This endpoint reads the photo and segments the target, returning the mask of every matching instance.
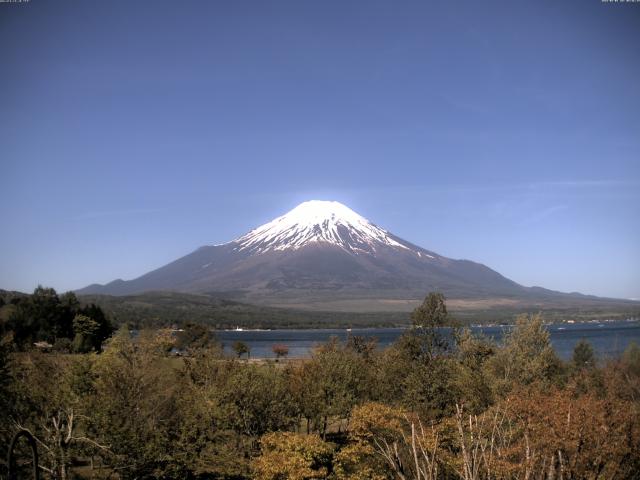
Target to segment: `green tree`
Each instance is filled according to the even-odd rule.
[[[287,384],[287,379],[283,371],[272,364],[264,365],[241,364],[237,362],[229,362],[227,372],[222,381],[218,383],[214,397],[216,402],[225,412],[224,418],[220,418],[220,422],[238,433],[255,439],[269,431],[287,429],[293,426],[295,422],[295,409],[290,397]]]
[[[347,342],[347,348],[353,351],[357,354],[362,356],[367,359],[371,358],[374,354],[376,350],[377,346],[377,338],[367,338],[362,336],[354,335],[349,335]]]
[[[456,385],[454,381],[455,366],[450,345],[441,331],[442,327],[452,324],[452,320],[447,310],[444,295],[432,292],[428,294],[422,304],[411,313],[412,327],[397,340],[394,345],[381,355],[377,373],[378,377],[377,388],[381,395],[374,394],[374,398],[394,404],[400,404],[412,410],[433,419],[439,418],[451,412],[457,397]]]
[[[12,409],[13,428],[28,430],[37,440],[43,470],[55,479],[64,480],[71,478],[70,468],[75,457],[95,454],[97,451],[108,452],[108,447],[100,443],[94,435],[91,426],[94,414],[91,369],[85,365],[90,360],[86,357],[64,358],[35,351],[31,351],[23,355],[19,365],[14,369],[15,403]]]
[[[595,354],[593,348],[589,342],[584,339],[582,339],[576,343],[573,351],[572,362],[574,367],[578,370],[587,369],[591,369],[595,367],[596,363],[596,359]]]
[[[413,366],[405,380],[402,405],[430,420],[438,420],[452,413],[456,402],[460,396],[455,379],[456,369],[452,359],[440,358],[427,364],[419,363]]]
[[[425,298],[422,304],[412,311],[411,318],[414,327],[431,328],[436,328],[446,326],[451,320],[447,310],[445,298],[442,293],[434,292],[430,292]]]
[[[10,417],[15,405],[15,399],[13,394],[12,375],[11,343],[9,337],[2,337],[0,340],[0,446],[0,454],[2,458],[6,458],[6,453],[5,449],[9,442],[13,431],[10,425]]]
[[[96,357],[94,370],[95,378],[95,400],[93,408],[91,429],[100,433],[101,442],[111,446],[111,453],[103,459],[118,471],[120,478],[171,478],[174,467],[174,440],[177,432],[181,431],[182,413],[177,407],[180,394],[178,371],[168,367],[159,351],[158,341],[155,334],[150,332],[142,332],[133,340],[127,328],[122,328],[110,339],[104,352]]]
[[[31,347],[34,342],[43,340],[55,345],[61,339],[74,339],[77,332],[74,331],[74,318],[79,314],[86,316],[97,322],[97,328],[91,338],[91,348],[100,351],[102,342],[112,334],[113,329],[111,323],[100,308],[93,304],[82,307],[74,293],[69,292],[59,296],[54,289],[38,286],[30,296],[18,297],[14,299],[15,303],[3,309],[2,316],[8,315],[8,319],[4,321],[3,330],[12,332],[14,341],[20,350]]]
[[[97,330],[93,336],[93,341],[92,345],[93,349],[99,352],[102,350],[103,343],[112,335],[115,330],[111,321],[109,318],[99,306],[92,303],[78,309],[77,313],[87,316],[97,322],[98,326]]]
[[[535,382],[551,383],[562,380],[563,371],[561,362],[556,355],[550,342],[550,337],[540,314],[530,315],[525,314],[517,317],[515,326],[512,331],[505,334],[503,347],[498,350],[488,363],[489,369],[495,379],[499,393],[506,393],[515,385],[528,385]]]
[[[183,350],[196,351],[209,348],[214,345],[216,341],[213,332],[207,327],[203,325],[190,323],[185,325],[184,329],[177,334],[175,344],[176,348]]]
[[[460,396],[456,401],[462,404],[466,410],[473,414],[478,414],[485,410],[493,401],[493,395],[490,379],[486,373],[486,364],[495,354],[496,348],[493,342],[483,336],[475,335],[468,329],[464,329],[456,336],[456,352],[457,368],[453,375],[453,379]]]
[[[73,351],[77,353],[86,353],[92,350],[96,343],[96,338],[99,332],[100,325],[93,319],[85,315],[77,314],[73,320],[73,329],[75,334],[72,346]]]
[[[372,369],[364,358],[341,344],[335,338],[317,348],[309,360],[297,365],[293,365],[288,369],[290,390],[298,411],[306,421],[307,431],[317,431],[324,437],[331,421],[339,421],[348,417],[353,406],[362,401],[368,399],[372,383],[371,375]]]
[[[250,355],[250,350],[249,346],[245,343],[241,341],[236,341],[232,346],[232,347],[236,354],[239,359],[245,352],[249,357]]]
[[[54,289],[38,286],[30,296],[19,299],[15,310],[12,314],[7,326],[13,333],[14,342],[21,348],[30,347],[33,342],[45,340],[53,344],[58,337],[73,338],[72,316],[70,312],[61,306],[59,297]]]
[[[401,340],[401,344],[408,354],[416,358],[420,358],[424,361],[430,361],[435,357],[444,353],[448,350],[449,344],[440,331],[441,328],[450,324],[452,320],[448,313],[444,295],[436,292],[432,292],[427,295],[422,304],[411,313],[412,327],[404,336]]]

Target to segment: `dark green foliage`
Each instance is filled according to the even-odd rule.
[[[446,307],[444,296],[439,293],[430,293],[421,305],[414,310],[411,316],[413,327],[402,335],[382,356],[377,373],[378,377],[377,394],[375,399],[394,404],[399,404],[432,419],[437,419],[452,412],[453,406],[461,394],[455,381],[456,363],[452,357],[451,346],[441,331],[442,327],[453,323]]]
[[[73,329],[75,333],[74,339],[72,345],[72,350],[77,353],[86,353],[92,350],[96,342],[96,338],[98,334],[99,326],[98,322],[86,315],[78,314],[74,317],[73,324]]]
[[[110,463],[123,469],[123,478],[148,478],[165,469],[170,458],[172,430],[180,420],[180,412],[176,407],[176,379],[173,371],[163,367],[163,363],[156,358],[157,347],[149,336],[144,336],[133,342],[127,330],[121,329],[114,335],[104,353],[98,357],[94,370],[96,375],[94,405],[92,420],[93,428],[110,447]]]
[[[211,329],[203,325],[190,323],[185,326],[183,330],[177,333],[176,338],[175,347],[181,350],[195,351],[211,347],[216,342],[215,337]]]
[[[377,347],[377,338],[367,338],[362,336],[354,335],[349,335],[346,347],[351,350],[357,354],[362,356],[367,359],[372,357]]]
[[[93,303],[91,303],[83,306],[77,310],[78,314],[86,316],[94,320],[98,325],[92,337],[92,348],[97,351],[100,351],[103,343],[114,333],[114,327],[108,317],[104,312],[101,307]]]
[[[454,374],[454,380],[460,401],[470,413],[478,413],[484,410],[493,403],[494,397],[490,378],[486,371],[486,363],[495,355],[497,348],[490,340],[482,336],[473,335],[470,330],[464,329],[456,335],[456,348],[457,370]]]
[[[74,340],[77,351],[100,350],[102,344],[111,334],[113,330],[111,323],[100,307],[93,304],[83,306],[72,291],[59,296],[54,289],[38,286],[30,296],[26,295],[12,297],[11,305],[3,307],[3,311],[12,306],[7,319],[3,321],[3,328],[5,332],[10,332],[14,341],[18,348],[23,349],[30,348],[34,342],[46,341],[63,350],[62,345],[67,343],[63,339]],[[90,324],[86,320],[74,324],[74,320],[79,316],[90,319]]]
[[[5,447],[9,444],[11,432],[7,427],[9,422],[9,416],[15,401],[12,389],[12,364],[10,354],[11,346],[8,339],[0,338],[0,452],[1,458],[6,458],[6,454]]]
[[[504,336],[504,346],[488,362],[489,370],[495,379],[495,385],[499,394],[504,394],[510,391],[514,385],[528,385],[534,383],[552,384],[563,381],[564,369],[563,364],[556,355],[550,342],[549,332],[545,329],[543,320],[541,315],[522,315],[517,318],[515,327]]]
[[[373,387],[373,364],[367,358],[334,339],[320,346],[314,351],[312,358],[300,365],[295,365],[288,369],[289,383],[292,395],[300,416],[304,419],[307,430],[325,435],[332,417],[347,417],[353,406],[371,397]]]
[[[427,364],[419,363],[414,365],[404,380],[404,390],[402,400],[402,405],[420,414],[423,418],[431,420],[439,419],[453,413],[455,404],[460,398],[460,394],[455,383],[455,364],[449,359],[439,358]]]
[[[441,355],[448,350],[449,345],[446,339],[439,330],[442,327],[450,324],[452,320],[447,310],[444,296],[440,293],[430,292],[421,305],[414,310],[411,315],[412,325],[412,329],[406,334],[401,342],[409,355],[416,359],[420,359],[425,362],[433,360],[436,356]]]
[[[17,309],[8,322],[8,329],[12,330],[14,340],[19,347],[24,347],[36,341],[47,341],[53,344],[58,337],[73,338],[73,313],[68,304],[62,304],[54,289],[38,286],[30,297],[25,298],[17,304]]]
[[[288,387],[285,376],[272,365],[263,366],[249,365],[239,365],[232,363],[224,382],[220,382],[215,397],[220,405],[225,405],[224,417],[220,419],[220,422],[237,433],[253,437],[259,436],[269,431],[287,429],[293,426],[295,422],[292,414],[295,410],[288,394]]]
[[[462,365],[473,370],[480,370],[484,366],[485,362],[495,354],[497,348],[493,341],[481,335],[475,335],[468,329],[463,329],[456,334],[456,343],[457,349],[456,354],[459,361]]]
[[[585,339],[581,339],[575,346],[573,352],[572,361],[574,368],[579,369],[590,369],[596,366],[596,361],[595,354],[593,348],[589,342]]]
[[[411,319],[414,327],[420,328],[431,329],[445,326],[449,324],[451,320],[448,313],[445,301],[445,297],[442,293],[432,292],[427,295],[422,304],[413,311],[411,315]]]
[[[232,348],[239,358],[243,355],[245,354],[250,355],[250,350],[249,346],[245,343],[241,341],[237,341],[233,343]]]

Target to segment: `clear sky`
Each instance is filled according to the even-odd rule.
[[[0,3],[0,288],[30,291],[39,283],[62,290],[135,277],[204,245],[226,242],[309,199],[338,200],[400,237],[447,256],[480,261],[522,284],[615,297],[640,298],[640,3],[614,4],[598,0],[407,2],[373,1],[64,1],[32,0],[27,3]]]

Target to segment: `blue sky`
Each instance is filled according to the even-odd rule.
[[[32,0],[24,4],[0,3],[1,84],[0,93],[0,219],[0,288],[30,291],[39,283],[65,290],[140,275],[204,245],[225,242],[309,199],[337,199],[397,235],[440,254],[482,262],[522,284],[624,298],[640,297],[640,4],[610,4],[597,1],[473,2],[217,1],[135,1],[77,2]]]

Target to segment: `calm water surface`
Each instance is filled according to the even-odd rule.
[[[216,335],[225,346],[225,350],[231,352],[231,344],[239,340],[250,346],[252,358],[273,358],[272,346],[276,344],[283,344],[289,346],[289,357],[298,358],[308,356],[314,347],[327,341],[333,336],[344,342],[350,334],[377,339],[379,347],[383,348],[391,344],[404,332],[406,328],[372,328],[368,329],[352,329],[351,333],[344,329],[271,330],[265,331],[217,331]],[[589,341],[600,358],[610,358],[618,355],[632,342],[640,343],[640,321],[617,321],[616,322],[559,324],[546,325],[551,337],[551,341],[558,355],[565,360],[570,358],[575,345],[581,338]],[[503,336],[512,327],[506,326],[471,327],[474,332],[481,333],[499,342]]]

